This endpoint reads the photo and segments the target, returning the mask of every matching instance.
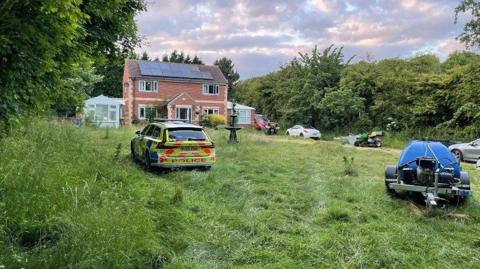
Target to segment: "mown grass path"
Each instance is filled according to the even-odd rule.
[[[259,133],[241,130],[239,145],[226,144],[227,132],[209,130],[217,145],[218,162],[211,171],[183,171],[146,173],[129,158],[129,142],[135,129],[104,130],[80,129],[51,123],[39,122],[24,130],[18,130],[13,137],[1,142],[0,167],[0,264],[8,267],[143,268],[447,268],[478,268],[480,263],[480,209],[476,195],[461,207],[451,206],[431,212],[425,211],[423,205],[406,198],[393,198],[386,195],[383,179],[384,166],[395,162],[399,155],[394,151],[357,149],[334,142],[306,140],[284,137],[266,137]],[[355,176],[345,176],[343,156],[354,159]],[[477,190],[479,173],[470,165],[463,165],[473,177],[473,190]]]

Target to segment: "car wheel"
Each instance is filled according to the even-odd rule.
[[[151,163],[150,156],[148,151],[145,151],[144,158],[144,165],[145,171],[151,171],[152,169]]]
[[[451,151],[459,161],[463,161],[463,155],[461,151],[457,149],[455,149]]]
[[[300,133],[300,137],[304,137],[303,133]]]
[[[134,162],[138,161],[137,160],[136,153],[135,155],[134,146],[132,142],[131,145],[131,157]]]
[[[286,134],[288,136],[291,134],[287,131]]]

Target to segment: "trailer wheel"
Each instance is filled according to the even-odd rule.
[[[468,173],[462,171],[460,175],[460,178],[461,184],[459,187],[459,189],[466,190],[470,190],[470,177]],[[457,204],[463,204],[468,196],[467,197],[456,195],[453,197]]]
[[[390,188],[389,185],[389,184],[392,179],[395,180],[397,177],[397,167],[394,165],[387,165],[385,168],[385,184],[387,193],[392,194],[396,193],[395,192],[395,190]]]
[[[470,190],[470,177],[468,173],[462,171],[460,175],[460,179],[462,186],[460,186],[460,188],[468,190]]]

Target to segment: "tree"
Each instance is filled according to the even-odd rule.
[[[140,59],[140,60],[144,60],[149,61],[150,59],[146,51],[145,50],[142,54],[141,58]]]
[[[56,95],[54,96],[52,108],[56,111],[58,115],[67,116],[73,116],[77,111],[82,109],[83,101],[91,95],[96,84],[104,78],[100,75],[96,74],[96,70],[92,66],[92,64],[87,62],[82,65],[78,64],[74,64],[72,67],[70,76],[65,79],[61,89],[61,94]]]
[[[320,112],[321,121],[323,126],[328,129],[345,128],[345,126],[353,125],[364,110],[364,99],[356,96],[351,90],[339,90],[334,88],[327,91],[324,98],[320,102],[318,105]]]
[[[69,74],[72,64],[76,62],[83,62],[87,58],[83,50],[79,50],[76,42],[82,35],[81,28],[86,18],[77,1],[35,1],[6,1],[0,7],[0,71],[0,121],[8,128],[11,116],[18,116],[24,114],[34,114],[47,110],[58,91],[64,77]]]
[[[96,83],[95,88],[105,92],[121,93],[121,84],[122,72],[117,63],[123,60],[139,43],[134,16],[146,7],[143,0],[131,0],[105,1],[96,0],[80,1],[76,0],[48,1],[25,0],[21,1],[9,0],[0,4],[0,67],[2,71],[0,75],[0,120],[7,126],[12,116],[41,113],[51,107],[56,107],[55,102],[63,99],[58,96],[64,94],[65,81],[72,79],[72,75],[81,75],[77,65],[84,66],[91,63],[95,69],[105,80]],[[78,96],[83,95],[79,89]],[[112,77],[109,73],[116,73]]]
[[[458,36],[458,39],[465,44],[470,47],[480,47],[480,2],[477,0],[462,0],[459,5],[455,9],[455,23],[457,23],[459,14],[462,13],[470,13],[472,19],[464,25],[463,33]]]
[[[224,57],[222,57],[214,62],[214,65],[218,66],[227,80],[228,82],[228,86],[229,96],[231,100],[235,95],[233,91],[234,87],[234,84],[239,80],[240,76],[235,69],[235,67],[231,59]]]
[[[79,42],[80,46],[86,48],[91,57],[95,57],[94,66],[98,73],[103,76],[103,80],[96,84],[94,94],[102,94],[115,97],[120,97],[122,93],[122,80],[124,60],[131,57],[135,48],[139,46],[141,40],[137,33],[138,29],[135,20],[135,16],[140,12],[146,10],[145,0],[120,0],[112,1],[86,0],[80,5],[83,12],[88,18],[83,26],[85,33]]]
[[[199,58],[195,55],[193,59],[187,54],[186,56],[182,50],[180,53],[176,50],[175,50],[169,55],[165,55],[162,57],[162,61],[165,62],[179,63],[196,64],[203,64],[203,63],[200,58]]]

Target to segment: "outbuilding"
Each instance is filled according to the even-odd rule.
[[[236,104],[235,108],[238,115],[237,121],[237,125],[248,128],[252,127],[254,124],[255,112],[255,108],[240,104],[236,103]],[[233,106],[232,102],[227,102],[228,115],[231,115]]]
[[[119,98],[113,98],[102,95],[95,97],[91,98],[85,101],[85,110],[84,120],[89,120],[93,122],[100,127],[119,127],[121,124],[123,115],[122,114],[123,105],[124,105],[123,99]]]

